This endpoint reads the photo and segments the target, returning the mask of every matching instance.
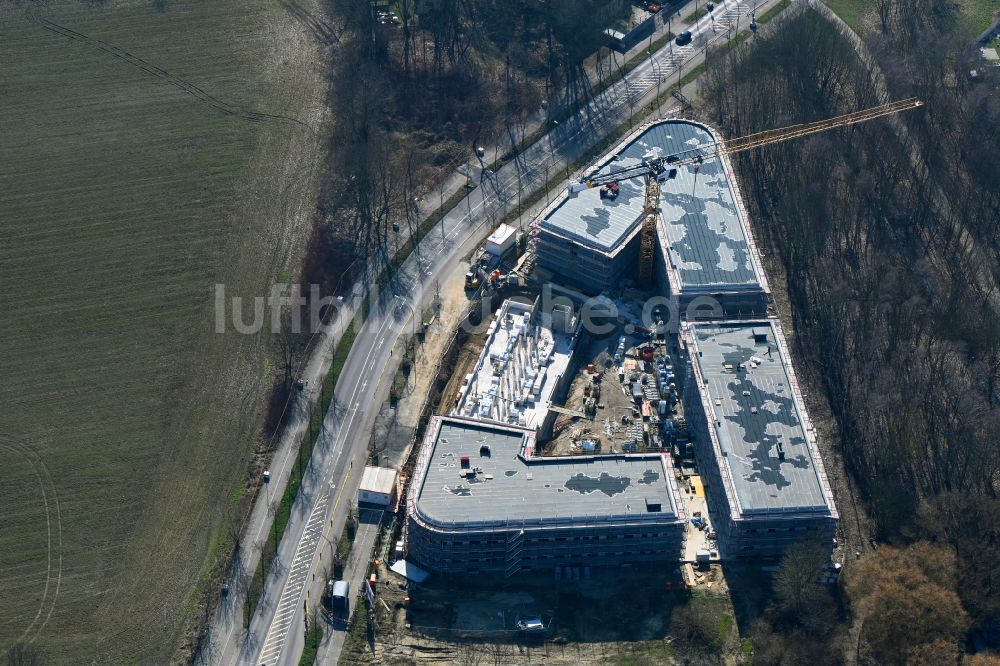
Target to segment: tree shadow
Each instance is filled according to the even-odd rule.
[[[753,622],[760,617],[773,593],[771,574],[762,568],[770,563],[758,561],[726,562],[721,564],[722,572],[729,591],[738,628],[741,635],[748,635]]]

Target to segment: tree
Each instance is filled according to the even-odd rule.
[[[458,650],[458,654],[457,663],[461,666],[479,666],[483,663],[484,655],[479,646],[474,643],[468,642],[459,643]]]
[[[969,619],[953,586],[956,560],[952,550],[924,542],[907,549],[884,547],[862,559],[846,576],[846,587],[858,619],[862,624],[862,637],[875,661],[886,664],[904,664],[913,659],[933,659],[950,653],[944,644],[951,644],[957,653],[959,643],[969,626]]]
[[[787,623],[808,628],[813,628],[829,619],[832,606],[829,594],[819,582],[820,577],[829,563],[829,556],[820,544],[813,542],[804,542],[790,547],[783,556],[774,578],[774,587],[779,614]]]
[[[920,521],[927,533],[937,534],[954,548],[957,560],[963,563],[957,575],[958,588],[965,605],[973,615],[981,617],[995,617],[1000,615],[1000,530],[1000,499],[983,497],[964,493],[947,493],[922,504],[919,513]]]
[[[959,646],[955,641],[944,639],[938,639],[931,642],[917,645],[909,649],[905,662],[909,666],[939,666],[954,665],[958,663],[960,651]]]
[[[875,0],[874,2],[880,21],[881,29],[884,34],[889,33],[889,23],[895,0]]]
[[[686,604],[675,608],[672,613],[670,627],[671,634],[678,643],[692,649],[715,653],[719,651],[728,637],[720,634],[720,624],[718,608],[714,605],[693,599]]]
[[[752,664],[763,666],[798,666],[806,664],[810,666],[835,666],[843,663],[842,656],[835,647],[839,644],[833,640],[829,640],[828,631],[818,633],[800,629],[778,630],[769,623],[766,617],[756,620],[751,627],[751,644],[753,649]]]
[[[485,650],[488,656],[492,661],[495,666],[502,666],[508,663],[513,651],[510,645],[503,643],[490,643],[485,645]]]

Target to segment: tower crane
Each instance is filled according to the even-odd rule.
[[[601,199],[615,199],[618,195],[620,182],[637,177],[644,177],[646,182],[637,282],[641,285],[648,285],[652,277],[657,220],[659,214],[660,184],[676,177],[679,167],[695,164],[696,168],[707,160],[793,139],[922,107],[925,103],[915,97],[815,122],[795,125],[751,134],[728,141],[717,141],[669,155],[646,159],[637,164],[590,177],[579,182],[572,182],[567,186],[571,196],[586,189],[602,186]]]

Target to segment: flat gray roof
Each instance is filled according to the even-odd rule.
[[[661,185],[662,224],[660,231],[681,286],[764,285],[758,263],[754,260],[743,213],[737,203],[737,193],[720,158],[712,157],[695,170],[694,164],[681,167],[676,178]],[[620,195],[614,201],[602,200],[598,188],[566,196],[540,221],[540,227],[604,252],[611,252],[637,229],[641,220],[645,188],[643,177],[637,177],[621,183]],[[659,121],[621,144],[602,163],[596,174],[620,169],[657,156],[680,154],[684,157],[696,155],[692,149],[713,147],[715,138],[705,126],[686,120]]]
[[[420,515],[438,526],[467,527],[483,524],[541,525],[624,520],[681,520],[674,498],[676,487],[667,456],[658,454],[596,457],[524,458],[520,456],[527,432],[519,429],[442,417],[417,502]],[[471,478],[460,477],[461,456],[469,456],[471,468],[480,467],[483,473]],[[490,445],[490,455],[481,455],[482,445]],[[659,511],[649,511],[646,504],[659,506]]]
[[[825,510],[832,507],[821,459],[805,428],[807,418],[786,354],[784,339],[772,321],[741,322],[688,324],[694,335],[696,350],[691,352],[707,388],[709,428],[715,430],[722,453],[723,474],[729,474],[743,514]],[[780,441],[785,459],[780,461],[777,448]],[[755,333],[767,337],[755,343]]]

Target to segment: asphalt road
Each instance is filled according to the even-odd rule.
[[[494,173],[489,175],[419,243],[382,291],[371,298],[372,307],[342,371],[322,433],[281,544],[276,563],[266,581],[264,593],[248,629],[243,631],[239,573],[253,570],[263,536],[270,525],[266,496],[255,508],[244,541],[249,552],[232,576],[230,598],[220,606],[201,656],[205,663],[253,665],[297,664],[302,649],[305,609],[317,606],[331,545],[339,536],[349,507],[354,503],[375,416],[385,398],[400,356],[391,353],[414,313],[433,293],[434,280],[479,242],[518,202],[518,189],[526,199],[626,120],[662,88],[666,90],[681,65],[685,72],[702,60],[705,43],[724,38],[727,27],[736,25],[738,8],[741,29],[749,23],[750,3],[733,1],[720,3],[712,15],[691,28],[695,40],[687,46],[666,45],[571,118],[551,127],[549,133]],[[365,532],[363,523],[345,574],[360,582],[374,542],[374,528]],[[359,287],[341,309],[340,317],[323,333],[326,343],[338,338],[365,295]],[[292,457],[289,453],[272,463],[271,501],[282,493]],[[343,629],[337,629],[323,646],[321,663],[336,663],[343,640]],[[330,362],[328,348],[311,361],[305,376],[320,376]],[[289,429],[301,433],[306,419],[295,414]],[[760,13],[777,0],[756,3]]]

